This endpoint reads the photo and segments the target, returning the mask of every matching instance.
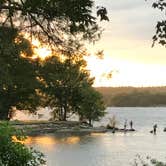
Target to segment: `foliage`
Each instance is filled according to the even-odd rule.
[[[86,67],[86,61],[82,58],[86,55],[86,51],[80,46],[76,47],[78,43],[72,43],[76,46],[74,50],[67,49],[61,53],[61,55],[58,54],[58,57],[54,56],[48,59],[42,64],[40,72],[40,80],[42,80],[44,87],[41,93],[43,93],[45,106],[49,105],[55,110],[52,114],[54,118],[58,118],[60,120],[66,120],[69,115],[75,113],[84,116],[86,119],[89,118],[93,120],[97,120],[100,116],[105,115],[99,111],[100,107],[103,112],[102,102],[100,102],[101,96],[91,87],[94,79],[90,77],[89,71],[85,69]],[[86,103],[88,99],[89,105],[90,106],[86,106],[85,101]]]
[[[108,127],[115,128],[117,127],[118,122],[115,115],[113,115],[113,116],[109,118],[109,122]]]
[[[70,112],[71,111],[72,103],[71,103],[75,94],[76,94],[78,89],[77,89],[80,85],[83,78],[83,73],[79,73],[79,68],[81,67],[77,64],[71,64],[69,60],[65,60],[64,62],[60,62],[56,57],[52,57],[45,61],[43,68],[42,68],[40,77],[45,85],[45,87],[43,90],[47,97],[49,106],[53,107],[58,114],[59,120],[66,120],[66,112]]]
[[[137,155],[134,161],[134,162],[133,166],[166,166],[166,163],[160,161],[156,159],[149,157],[145,158],[147,159],[145,160],[139,155]]]
[[[41,153],[31,148],[26,147],[23,143],[20,143],[25,140],[26,137],[24,136],[22,131],[21,130],[17,130],[13,127],[8,124],[9,123],[4,122],[0,122],[0,145],[0,165],[3,166],[41,166],[45,164],[44,155]],[[15,138],[12,136],[15,136],[16,140],[12,139]]]
[[[49,106],[55,109],[55,111],[58,115],[59,120],[66,120],[67,116],[67,113],[77,113],[80,108],[80,105],[86,97],[84,95],[90,96],[87,92],[87,95],[83,89],[87,85],[89,86],[87,91],[92,91],[97,97],[92,98],[94,102],[99,100],[100,97],[95,94],[91,88],[94,79],[90,77],[89,71],[85,69],[86,65],[86,61],[84,59],[86,52],[78,42],[71,40],[68,41],[68,45],[72,46],[74,49],[67,48],[63,48],[62,50],[57,52],[53,52],[53,56],[48,58],[43,62],[38,63],[31,58],[32,54],[33,54],[31,46],[28,41],[20,35],[19,35],[17,31],[7,27],[1,27],[0,32],[0,37],[2,44],[0,47],[0,65],[1,63],[0,70],[1,73],[0,78],[0,118],[3,119],[11,118],[12,114],[13,108],[20,109],[27,109],[33,112],[35,111],[37,106]],[[94,119],[102,115],[96,113]],[[7,33],[10,34],[8,38],[3,35]],[[97,101],[96,104],[100,104]]]
[[[6,25],[12,27],[18,28],[20,31],[29,33],[33,36],[35,36],[42,41],[46,43],[50,42],[57,45],[64,45],[65,36],[69,34],[76,35],[79,33],[82,39],[87,39],[92,40],[99,36],[100,36],[100,31],[97,22],[97,17],[98,16],[102,20],[108,20],[106,8],[102,7],[98,7],[97,12],[97,16],[95,16],[93,16],[92,11],[94,4],[94,0],[34,0],[0,0],[0,25]]]
[[[66,113],[71,111],[74,112],[76,103],[79,98],[79,90],[81,87],[83,82],[88,80],[89,74],[85,69],[83,69],[85,66],[85,62],[80,55],[75,56],[76,52],[71,54],[68,51],[67,55],[63,54],[63,59],[62,61],[56,57],[54,56],[50,58],[47,59],[43,64],[40,77],[43,81],[44,86],[46,87],[42,91],[47,95],[48,103],[49,101],[49,106],[54,107],[56,113],[57,111],[58,115],[59,116],[57,116],[59,120],[66,120]]]
[[[80,108],[78,112],[78,113],[81,117],[81,119],[86,119],[88,120],[90,125],[92,124],[92,121],[97,121],[102,117],[103,117],[105,113],[104,111],[105,109],[104,102],[103,102],[101,94],[98,92],[92,87],[86,84],[85,85],[82,89],[81,93],[82,95],[82,99],[80,104]]]
[[[33,52],[30,45],[29,41],[25,39],[22,35],[19,35],[17,29],[12,29],[9,27],[0,27],[0,83],[0,119],[5,119],[10,118],[11,113],[13,107],[17,107],[19,109],[29,109],[32,111],[34,111],[38,103],[38,99],[37,95],[36,90],[39,86],[39,84],[36,78],[36,70],[37,64],[36,62],[29,59],[32,56]]]
[[[166,46],[166,19],[162,19],[162,20],[157,22],[156,29],[156,33],[153,37],[153,47],[156,41],[157,42],[163,46]],[[163,11],[164,18],[166,15],[166,0],[155,0],[155,1],[152,6],[154,7],[152,8],[159,9],[162,13]]]
[[[75,111],[77,107],[77,97],[79,93],[79,89],[84,81],[92,83],[92,79],[89,78],[89,74],[86,70],[80,69],[85,67],[85,61],[83,61],[78,50],[80,44],[78,42],[74,44],[71,42],[77,38],[79,41],[84,40],[88,40],[93,41],[100,37],[101,31],[97,23],[97,17],[100,17],[100,20],[109,20],[107,16],[107,10],[103,7],[97,7],[97,15],[93,16],[92,8],[94,7],[94,0],[37,0],[34,1],[30,0],[0,0],[0,81],[0,119],[11,119],[13,108],[20,109],[28,109],[31,111],[35,111],[36,107],[40,104],[40,97],[48,96],[44,101],[49,101],[50,106],[56,103],[61,110],[59,112],[63,115],[63,119],[66,120],[66,112]],[[54,51],[61,51],[59,55],[65,55],[64,63],[57,57],[50,58],[47,63],[40,65],[40,73],[38,63],[31,59],[33,54],[32,47],[27,39],[20,35],[25,33],[30,35],[31,38],[36,37],[42,42],[48,44],[54,44],[50,46],[55,46],[53,54],[58,54]],[[75,48],[77,52],[75,55]]]

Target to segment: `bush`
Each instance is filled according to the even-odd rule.
[[[109,117],[109,124],[106,126],[109,128],[116,128],[118,123],[118,122],[115,115],[111,116],[113,117]]]
[[[144,159],[139,155],[137,155],[135,160],[134,161],[134,162],[133,166],[166,166],[166,163],[159,161],[156,159],[150,158],[152,157],[146,157],[148,158]]]
[[[32,148],[28,148],[27,146],[23,144],[23,142],[26,138],[26,137],[21,130],[18,130],[13,127],[6,122],[0,122],[0,166],[40,166],[45,165],[44,155],[40,152],[37,151]]]

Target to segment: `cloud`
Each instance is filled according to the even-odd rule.
[[[102,26],[105,30],[103,37],[103,38],[107,40],[110,38],[110,42],[111,41],[116,39],[116,41],[118,40],[122,41],[126,40],[130,40],[135,42],[146,43],[152,40],[152,38],[153,34],[154,36],[156,23],[159,19],[161,17],[158,11],[154,10],[151,6],[151,2],[149,3],[144,0],[113,0],[115,1],[107,0],[96,0],[97,4],[105,6],[109,12],[109,16],[111,21],[109,23],[105,22],[101,24]]]

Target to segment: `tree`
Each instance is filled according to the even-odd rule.
[[[82,118],[83,119],[88,120],[90,125],[92,125],[92,121],[97,121],[102,117],[105,115],[105,109],[104,102],[103,102],[101,94],[98,92],[92,87],[88,85],[85,85],[85,87],[83,87],[81,93],[83,98],[80,104],[80,108],[78,112],[78,113]]]
[[[98,16],[102,20],[108,20],[107,14],[107,10],[103,7],[98,7],[97,10],[97,16],[92,15],[92,9],[94,5],[94,0],[34,0],[0,0],[0,25],[3,26],[7,25],[13,28],[17,28],[21,32],[28,32],[31,36],[35,36],[42,41],[46,43],[50,42],[57,46],[58,45],[64,45],[65,37],[70,34],[75,35],[79,34],[82,39],[88,39],[92,41],[100,36],[100,29],[97,23],[97,17]]]
[[[30,0],[0,0],[0,39],[2,44],[0,47],[0,60],[1,65],[0,70],[1,74],[0,83],[0,118],[5,119],[10,118],[12,114],[12,108],[15,107],[18,109],[31,109],[33,112],[39,103],[40,87],[41,84],[45,86],[49,95],[55,90],[56,97],[57,98],[51,101],[58,103],[61,109],[60,114],[64,114],[62,120],[66,120],[66,115],[71,108],[76,108],[76,103],[73,99],[76,94],[81,84],[84,80],[89,81],[89,73],[85,70],[80,69],[84,66],[85,61],[79,59],[75,64],[77,57],[73,58],[75,56],[79,57],[79,53],[71,55],[71,52],[75,51],[75,45],[69,45],[68,42],[69,35],[72,42],[76,37],[80,40],[84,40],[88,39],[93,41],[100,37],[100,29],[97,23],[97,17],[98,16],[102,20],[108,20],[107,11],[104,7],[97,7],[97,15],[96,17],[92,15],[92,8],[94,4],[94,0],[38,0],[34,1]],[[54,82],[47,76],[43,81],[36,68],[37,64],[30,59],[33,53],[29,42],[20,34],[24,34],[28,33],[31,37],[36,36],[41,42],[53,44],[57,48],[58,45],[63,47],[58,47],[58,51],[60,50],[62,54],[66,54],[70,57],[66,59],[63,62],[57,61],[55,57],[51,59],[54,63],[54,67],[62,72],[59,74],[54,74]],[[47,69],[47,65],[45,65],[44,69]],[[53,83],[56,86],[52,86]],[[52,89],[53,87],[57,89]]]
[[[135,159],[133,164],[131,165],[136,166],[166,166],[166,163],[150,157],[149,156],[145,159],[143,159],[143,157],[139,155],[137,155]]]
[[[11,126],[7,123],[1,122],[0,125],[0,148],[0,165],[3,166],[40,166],[45,165],[45,161],[44,156],[43,154],[37,151],[32,148],[29,148],[27,147],[22,143],[26,138],[21,130],[17,130],[13,127]]]
[[[103,102],[102,97],[99,92],[96,91],[92,86],[94,78],[90,78],[89,72],[84,68],[86,65],[85,60],[81,59],[81,57],[72,55],[72,57],[66,59],[59,63],[56,57],[52,57],[45,61],[41,73],[40,78],[45,86],[43,90],[45,94],[46,99],[46,103],[54,109],[54,114],[52,114],[60,119],[58,120],[66,120],[68,113],[74,113],[80,116],[80,119],[88,119],[90,126],[93,120],[99,120],[104,114],[105,107]],[[77,57],[77,60],[74,58]]]
[[[163,46],[166,46],[166,19],[164,19],[162,20],[157,22],[156,29],[156,33],[153,37],[153,45],[151,46],[154,46],[155,42],[157,42]],[[165,17],[166,15],[166,1],[164,0],[157,0],[153,3],[152,7],[153,5],[153,8],[161,10],[161,13],[162,11]]]
[[[74,39],[77,37],[81,40],[96,40],[100,35],[100,29],[97,23],[97,16],[100,17],[101,20],[108,20],[107,11],[104,7],[98,7],[96,16],[92,16],[92,8],[94,4],[94,0],[34,0],[0,0],[0,42],[2,43],[0,46],[0,65],[1,63],[0,72],[1,72],[0,79],[0,119],[6,119],[11,117],[12,108],[15,107],[22,109],[29,109],[34,110],[38,104],[39,99],[37,94],[40,87],[41,80],[37,80],[36,64],[26,56],[32,56],[32,50],[30,45],[26,39],[21,34],[28,33],[32,39],[32,37],[37,37],[42,42],[46,44],[50,43],[52,47],[63,46],[58,48],[63,52],[66,48],[66,40],[68,41],[69,36]],[[63,64],[60,68],[64,68]],[[72,47],[67,44],[68,47]],[[72,49],[74,49],[74,45]],[[65,65],[67,65],[67,61]]]
[[[59,120],[66,120],[67,116],[67,114],[72,113],[76,113],[79,106],[80,105],[78,105],[81,100],[81,96],[80,92],[84,82],[89,83],[91,86],[93,82],[93,78],[89,78],[89,73],[90,72],[85,69],[86,65],[86,61],[82,58],[86,55],[86,53],[77,42],[69,41],[70,46],[71,45],[75,45],[75,50],[71,49],[67,49],[62,51],[64,52],[59,52],[57,56],[54,56],[50,58],[46,59],[46,61],[42,64],[41,69],[40,76],[40,80],[43,80],[43,83],[44,87],[42,91],[43,91],[47,99],[45,100],[48,105],[54,108],[54,116],[58,117]]]
[[[36,74],[37,70],[36,69],[37,63],[29,59],[32,55],[32,51],[31,46],[28,40],[27,40],[21,35],[19,35],[17,30],[16,29],[12,29],[8,27],[0,27],[0,83],[0,119],[2,120],[10,119],[12,114],[12,108],[15,107],[18,109],[28,109],[33,112],[38,104],[38,98],[37,91],[35,91],[39,88],[40,84],[36,78]]]

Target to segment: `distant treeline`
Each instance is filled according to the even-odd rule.
[[[133,87],[100,87],[96,88],[103,96],[106,106],[112,106],[131,107],[137,107],[142,106],[146,107],[151,106],[166,106],[166,86],[162,87],[143,87],[139,88]]]

